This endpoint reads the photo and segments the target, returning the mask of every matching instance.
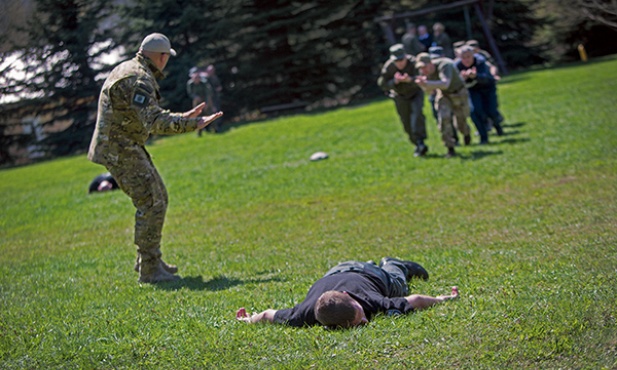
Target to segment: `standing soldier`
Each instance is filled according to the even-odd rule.
[[[414,56],[426,50],[425,46],[418,40],[416,33],[416,26],[412,23],[408,23],[406,33],[402,37],[401,41],[404,47],[406,53]]]
[[[168,196],[165,186],[148,153],[145,148],[145,144],[150,134],[179,134],[203,128],[221,116],[221,111],[206,117],[198,117],[204,108],[203,103],[184,113],[173,113],[159,106],[160,95],[157,80],[163,77],[163,71],[171,55],[175,56],[176,52],[171,46],[168,38],[160,33],[154,33],[145,37],[137,54],[133,59],[123,62],[115,68],[106,79],[100,94],[96,126],[90,146],[88,157],[91,161],[105,166],[121,188],[131,199],[136,209],[135,220],[135,242],[138,254],[135,268],[139,273],[139,282],[154,283],[180,279],[175,275],[177,267],[167,264],[161,259],[160,242],[168,201]]]
[[[418,76],[415,81],[419,85],[428,93],[437,90],[435,101],[438,117],[438,121],[443,141],[448,150],[446,157],[450,158],[456,155],[454,148],[455,144],[453,129],[453,115],[456,119],[457,128],[464,136],[465,145],[469,145],[471,141],[470,130],[466,120],[470,113],[468,92],[460,75],[452,60],[448,58],[440,58],[432,59],[428,53],[422,53],[417,56],[415,67],[421,72],[422,76]]]
[[[414,56],[405,53],[403,44],[394,44],[390,49],[390,57],[383,66],[381,73],[378,79],[378,85],[394,99],[396,109],[404,129],[408,136],[410,141],[416,146],[414,157],[423,156],[428,152],[428,148],[423,141],[427,138],[425,122],[425,117],[423,113],[424,94],[421,88],[413,81],[418,72],[414,67],[415,60]]]
[[[201,73],[197,67],[192,67],[189,72],[189,79],[186,86],[187,93],[191,100],[192,107],[196,107],[200,104],[205,103],[203,113],[207,114],[211,114],[215,112],[215,107],[213,101],[213,96],[214,94],[212,85],[209,82],[205,73]],[[203,130],[199,129],[198,132],[198,136],[201,136]]]
[[[221,99],[222,92],[223,88],[222,84],[218,76],[214,65],[211,64],[206,67],[205,73],[209,83],[211,84],[213,91],[213,96],[212,100],[213,104],[213,112],[217,111],[222,110]],[[220,131],[223,119],[221,118],[214,122],[213,128],[216,133]]]

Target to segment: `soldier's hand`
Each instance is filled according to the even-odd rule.
[[[202,103],[196,106],[191,110],[183,113],[182,116],[185,118],[194,118],[199,116],[205,107],[207,103],[203,102]]]
[[[223,114],[223,113],[224,112],[220,111],[216,113],[208,116],[200,117],[198,124],[197,129],[202,129],[207,126],[214,121],[224,115]]]
[[[415,83],[421,86],[425,86],[427,81],[426,76],[416,76],[415,79]]]

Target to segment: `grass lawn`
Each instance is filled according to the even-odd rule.
[[[617,141],[617,57],[587,63],[510,75],[499,84],[500,108],[506,118],[504,137],[491,136],[490,146],[474,145],[458,147],[459,157],[448,160],[427,104],[428,158],[414,158],[391,101],[383,99],[367,105],[242,125],[217,136],[188,134],[160,139],[148,148],[169,189],[170,201],[163,238],[164,260],[178,264],[183,279],[179,284],[139,285],[134,270],[133,205],[122,191],[87,195],[89,181],[105,170],[82,155],[0,172],[0,369],[106,368],[228,369],[409,369],[452,368],[495,369],[617,369]],[[367,327],[330,332],[319,327],[296,329],[273,325],[250,325],[234,320],[235,309],[244,306],[251,311],[287,308],[301,301],[312,283],[339,260],[378,260],[385,255],[415,260],[429,269],[431,280],[411,282],[411,291],[434,295],[448,293],[451,285],[459,285],[461,299],[428,310],[401,317],[377,316]],[[326,151],[331,158],[313,163],[308,157],[315,151]]]

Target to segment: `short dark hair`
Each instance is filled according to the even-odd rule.
[[[317,320],[323,325],[330,328],[349,328],[356,317],[356,307],[354,304],[354,299],[347,294],[337,291],[327,291],[320,296],[315,305],[315,315]]]

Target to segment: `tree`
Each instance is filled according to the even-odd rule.
[[[123,32],[121,39],[123,43],[151,32],[164,32],[179,50],[178,58],[169,65],[168,78],[161,82],[165,104],[172,109],[186,106],[187,99],[183,91],[189,68],[194,65],[214,63],[225,86],[223,105],[226,114],[247,114],[264,106],[290,102],[297,100],[313,103],[326,100],[343,102],[355,95],[377,91],[374,81],[375,69],[381,61],[381,34],[373,19],[388,2],[347,0],[332,2],[317,0],[300,2],[289,0],[234,0],[223,2],[208,1],[204,2],[157,0],[134,0],[122,13],[128,27]]]
[[[578,4],[586,17],[592,20],[603,24],[612,28],[617,29],[617,0],[577,0]]]
[[[18,99],[29,98],[37,98],[37,115],[50,113],[58,120],[66,119],[74,121],[72,126],[64,132],[46,137],[39,145],[58,155],[84,150],[92,132],[91,110],[96,107],[93,97],[97,96],[99,87],[96,76],[107,71],[111,68],[100,62],[100,57],[116,47],[111,38],[111,29],[101,24],[111,16],[112,10],[108,2],[100,0],[35,0],[35,10],[23,28],[18,30],[26,37],[9,40],[7,50],[1,54],[3,59],[10,56],[14,62],[5,66],[0,75],[0,94],[4,96],[12,96]],[[45,112],[49,108],[53,112]]]
[[[544,24],[535,32],[532,44],[539,48],[545,59],[551,62],[561,62],[579,59],[578,45],[584,45],[590,58],[617,52],[617,44],[607,41],[617,38],[617,30],[593,19],[585,12],[590,8],[583,9],[582,3],[589,5],[590,1],[578,0],[540,0],[532,7],[532,11],[545,20]],[[599,12],[595,16],[602,16]]]

